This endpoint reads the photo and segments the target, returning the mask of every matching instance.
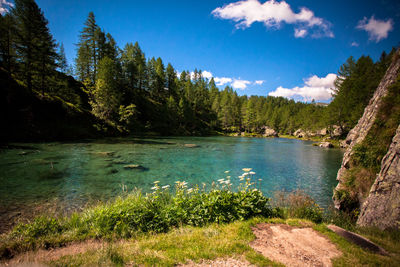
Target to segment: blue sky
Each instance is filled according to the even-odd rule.
[[[36,0],[49,22],[50,29],[57,41],[64,43],[69,63],[73,63],[78,35],[90,11],[94,11],[97,22],[102,29],[112,34],[121,48],[128,42],[138,42],[147,57],[161,57],[166,65],[169,61],[179,71],[197,68],[206,71],[205,76],[212,74],[219,82],[222,88],[226,85],[234,86],[240,95],[281,95],[301,100],[308,100],[314,98],[320,101],[328,101],[327,94],[338,69],[349,56],[370,55],[376,61],[383,50],[389,51],[400,43],[400,1],[395,0],[355,1],[346,0],[322,1],[309,0],[265,1],[250,0],[242,1],[218,1],[214,0],[190,1],[159,1],[59,0]]]

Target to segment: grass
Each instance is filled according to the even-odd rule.
[[[372,231],[366,228],[361,228],[356,232],[367,233],[366,237],[380,245],[390,252],[390,256],[378,255],[363,249],[349,242],[328,229],[324,223],[316,224],[310,221],[297,219],[279,219],[253,218],[246,221],[238,221],[228,224],[213,224],[203,227],[196,227],[188,226],[175,229],[167,233],[155,234],[146,234],[127,240],[110,243],[105,243],[101,249],[88,251],[82,254],[66,256],[46,263],[52,266],[121,266],[126,264],[150,266],[172,266],[190,261],[198,263],[204,260],[214,260],[218,258],[231,258],[244,259],[257,266],[284,266],[266,258],[252,249],[249,244],[255,237],[250,228],[259,223],[282,223],[298,227],[310,227],[328,237],[342,253],[340,257],[333,259],[333,266],[400,266],[400,244],[397,238],[389,233],[376,230]]]
[[[151,266],[173,266],[180,263],[184,263],[188,261],[199,262],[203,260],[212,260],[217,258],[232,257],[239,258],[243,257],[248,261],[258,266],[283,266],[280,264],[269,260],[253,250],[248,243],[253,240],[254,236],[250,227],[266,219],[254,218],[247,221],[235,222],[228,224],[212,224],[205,227],[184,227],[176,229],[167,233],[157,234],[149,234],[125,241],[106,245],[102,250],[94,250],[81,254],[63,257],[55,261],[47,262],[51,265],[60,266],[104,265],[103,266],[111,265],[128,264]]]

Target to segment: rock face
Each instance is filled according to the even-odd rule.
[[[359,120],[357,125],[349,132],[346,138],[345,143],[340,145],[347,146],[343,159],[342,163],[337,175],[337,179],[339,182],[335,190],[336,192],[340,190],[344,189],[343,182],[346,173],[350,167],[350,160],[353,153],[353,147],[358,144],[359,144],[364,140],[375,121],[383,97],[387,95],[388,91],[388,87],[394,83],[399,73],[400,67],[400,48],[396,53],[395,58],[381,81],[375,92],[368,105],[365,109],[363,115]],[[342,205],[341,201],[334,196],[335,207],[340,209]]]
[[[393,228],[400,228],[400,124],[390,146],[390,147],[384,158],[382,159],[381,170],[371,189],[368,197],[361,207],[361,212],[357,222],[360,226],[376,226],[382,229]]]
[[[264,131],[263,136],[266,137],[278,137],[278,133],[273,129],[267,126],[265,126],[263,127]]]

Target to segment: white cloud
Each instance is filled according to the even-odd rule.
[[[357,47],[360,45],[356,42],[354,40],[351,44],[352,47]]]
[[[202,76],[207,79],[211,79],[213,76],[211,72],[207,71],[202,71]]]
[[[308,33],[307,30],[303,29],[295,29],[295,34],[294,34],[296,38],[304,38],[307,34]]]
[[[232,82],[232,79],[231,78],[223,77],[215,77],[214,80],[215,81],[217,86],[221,86]]]
[[[202,71],[201,74],[203,78],[210,79],[213,77],[212,73],[208,71]],[[190,71],[190,75],[191,79],[194,79],[195,77],[195,73],[192,71],[191,73]]]
[[[334,82],[337,76],[336,74],[331,73],[324,77],[319,77],[315,75],[304,80],[305,85],[301,87],[287,88],[280,86],[274,91],[269,93],[270,96],[280,96],[288,98],[296,99],[300,99],[306,101],[310,101],[313,99],[316,101],[325,101],[331,99],[333,91],[332,88],[334,88]]]
[[[247,85],[251,84],[251,82],[247,80],[235,79],[234,79],[233,83],[231,85],[234,89],[238,89],[243,90],[247,88]]]
[[[227,77],[214,77],[212,73],[213,72],[207,71],[202,71],[201,73],[202,77],[209,80],[212,78],[214,78],[214,80],[217,86],[221,86],[228,85],[235,89],[238,89],[243,90],[247,88],[247,86],[252,84],[255,85],[261,85],[266,81],[262,80],[257,80],[253,82],[246,80],[238,79]],[[190,72],[190,78],[193,80],[195,77],[194,71]],[[180,71],[176,70],[177,76],[180,77],[181,73]]]
[[[6,1],[8,0],[0,0],[0,14],[3,15],[9,11],[9,8],[12,8],[14,6],[13,3],[9,2]]]
[[[388,34],[389,31],[393,30],[393,26],[394,24],[392,19],[389,19],[385,21],[376,19],[375,19],[373,15],[369,20],[365,17],[361,20],[358,22],[357,29],[364,30],[368,32],[369,38],[371,40],[378,42],[383,39],[387,38]]]
[[[248,28],[255,22],[262,22],[268,28],[279,28],[282,23],[293,24],[300,26],[301,29],[295,29],[295,37],[303,37],[309,32],[305,29],[313,28],[315,31],[312,37],[334,37],[333,33],[330,29],[330,23],[321,18],[314,16],[314,12],[304,7],[301,8],[299,13],[294,13],[289,5],[284,1],[278,2],[274,0],[269,0],[262,4],[257,0],[243,0],[217,8],[212,11],[213,16],[223,19],[229,19],[236,22],[236,28]]]

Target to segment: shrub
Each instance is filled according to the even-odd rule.
[[[297,190],[288,194],[280,191],[275,193],[275,201],[274,206],[276,210],[277,215],[284,218],[298,218],[307,219],[312,221],[318,223],[322,222],[323,216],[323,209],[309,196],[305,192],[301,190]]]

